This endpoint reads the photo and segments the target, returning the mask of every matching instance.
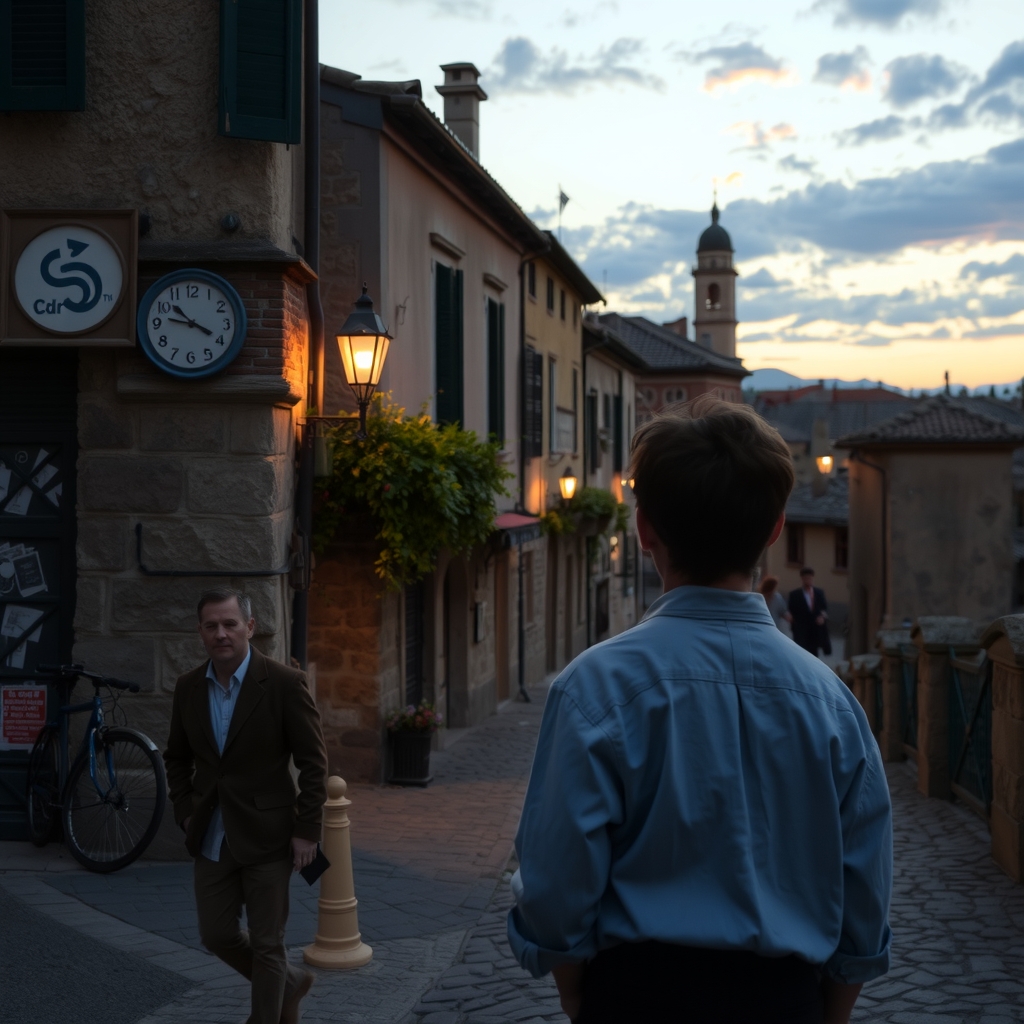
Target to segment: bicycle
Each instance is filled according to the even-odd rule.
[[[40,732],[29,755],[27,790],[29,838],[39,847],[63,835],[72,854],[87,869],[102,873],[114,872],[133,862],[148,846],[157,832],[166,802],[166,781],[163,763],[156,745],[143,734],[122,724],[105,725],[103,699],[112,700],[111,717],[116,718],[119,691],[139,692],[139,685],[86,671],[81,665],[39,666],[35,677],[56,681],[61,693],[54,717]],[[69,766],[69,724],[72,715],[91,712],[77,756]],[[91,700],[76,704],[66,703],[78,678],[90,679],[95,691]],[[99,693],[104,687],[111,692],[108,698]]]

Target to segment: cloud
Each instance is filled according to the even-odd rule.
[[[1016,122],[1024,125],[1024,40],[1009,43],[988,70],[982,80],[970,89],[960,104],[944,104],[932,111],[928,121],[929,127],[935,130],[964,127],[972,123],[972,114],[978,117],[985,117],[998,122]]]
[[[871,84],[871,77],[866,68],[869,59],[867,50],[862,46],[858,46],[855,50],[848,52],[827,53],[818,58],[816,69],[813,80],[817,82],[855,91],[867,91]]]
[[[1024,253],[1015,253],[1001,263],[972,261],[966,264],[961,270],[960,278],[971,278],[981,281],[993,278],[1009,277],[1017,284],[1024,285]]]
[[[804,173],[812,175],[816,173],[817,162],[811,159],[805,160],[800,160],[794,155],[790,154],[778,161],[779,168],[788,171]]]
[[[816,7],[831,7],[836,8],[835,24],[840,25],[855,23],[876,25],[888,28],[894,27],[905,17],[917,14],[927,16],[935,16],[941,9],[943,0],[820,0]]]
[[[903,108],[925,98],[937,98],[955,91],[968,75],[967,69],[937,54],[929,55],[923,53],[896,58],[885,67],[887,79],[882,98],[897,108]]]
[[[788,280],[781,280],[774,277],[767,269],[762,267],[753,274],[740,280],[741,287],[755,289],[776,288],[782,286],[788,286],[792,283]]]
[[[747,141],[741,148],[755,150],[766,150],[772,142],[789,140],[797,137],[796,129],[790,124],[781,122],[767,129],[763,128],[761,122],[741,121],[733,124],[726,129],[724,133],[740,135]]]
[[[763,81],[774,85],[787,83],[795,80],[793,73],[785,68],[782,61],[769,55],[762,47],[748,41],[734,45],[717,46],[695,52],[681,52],[679,56],[694,63],[714,62],[714,66],[705,73],[704,91],[711,92],[723,87],[738,87],[750,81]]]
[[[643,51],[643,43],[638,39],[621,38],[588,57],[580,57],[573,63],[565,51],[554,48],[545,53],[528,38],[520,36],[506,39],[487,72],[483,76],[488,91],[512,93],[530,93],[553,92],[571,94],[586,86],[623,84],[659,90],[665,85],[660,78],[635,67],[635,60]]]
[[[859,146],[870,142],[885,141],[902,136],[910,128],[920,126],[920,119],[906,119],[897,115],[888,116],[864,123],[837,133],[842,144],[850,146]]]

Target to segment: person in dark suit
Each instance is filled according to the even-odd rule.
[[[791,591],[788,598],[788,615],[792,628],[794,642],[817,657],[819,650],[831,655],[831,646],[827,623],[827,602],[824,590],[814,585],[814,568],[804,566],[801,570],[800,575],[802,586]]]
[[[178,679],[174,693],[169,738],[164,756],[175,819],[185,832],[185,846],[195,859],[195,886],[200,937],[209,950],[252,982],[250,1024],[297,1024],[300,1004],[315,976],[287,964],[284,939],[289,907],[289,875],[313,861],[322,826],[322,810],[326,797],[327,760],[319,714],[301,672],[267,658],[249,644],[255,625],[248,597],[227,588],[204,592],[198,604],[199,631],[210,660]],[[247,912],[248,931],[239,928],[243,903]],[[288,765],[291,759],[298,773],[298,794]]]

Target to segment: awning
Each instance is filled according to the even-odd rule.
[[[506,548],[538,539],[541,535],[540,518],[512,512],[504,512],[495,517],[495,528],[502,536],[502,546]]]

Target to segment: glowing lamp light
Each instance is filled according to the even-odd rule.
[[[577,482],[577,478],[572,471],[571,467],[567,467],[563,474],[559,478],[559,487],[562,499],[568,502],[571,500],[576,492]]]
[[[830,455],[825,455],[816,457],[816,462],[819,473],[825,475],[831,472],[833,465],[833,457]]]
[[[392,338],[380,317],[373,311],[373,303],[364,284],[361,295],[338,335],[337,339],[347,382],[355,394],[359,407],[360,424],[357,438],[365,438],[366,413],[369,401],[380,380]]]

